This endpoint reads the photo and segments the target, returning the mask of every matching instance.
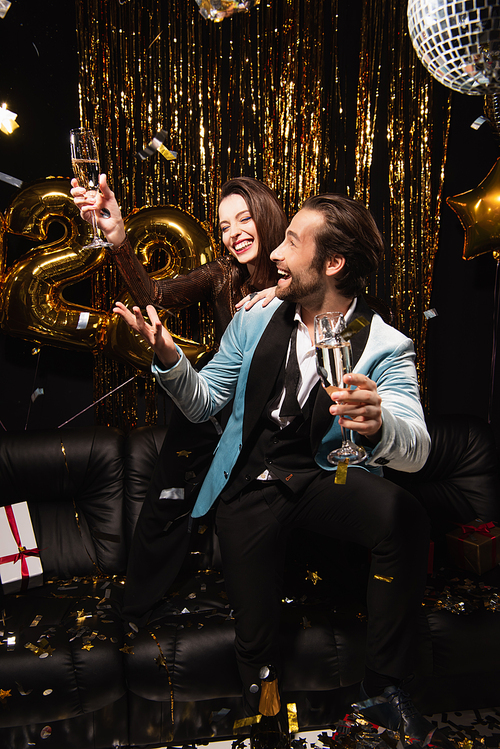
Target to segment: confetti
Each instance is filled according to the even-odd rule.
[[[230,712],[230,708],[223,708],[218,711],[219,712],[213,713],[212,713],[211,717],[210,722],[217,722],[221,719],[225,717]]]
[[[349,463],[348,459],[339,463],[335,472],[335,476],[334,483],[340,485],[344,485],[346,482]]]
[[[19,126],[15,121],[18,115],[12,112],[7,109],[7,105],[4,103],[0,108],[0,131],[8,135],[12,134]]]
[[[30,694],[33,690],[32,689],[26,690],[24,688],[18,681],[15,682],[18,689],[19,694],[23,695],[21,696],[26,696]]]
[[[23,184],[22,180],[20,180],[12,176],[2,172],[0,172],[0,181],[13,185],[15,187],[20,188]]]
[[[34,403],[37,399],[39,396],[44,395],[44,389],[42,388],[38,388],[32,393],[31,397],[31,401]]]
[[[161,130],[156,133],[154,137],[141,151],[137,152],[137,157],[142,161],[147,159],[157,151],[158,151],[168,160],[175,160],[177,157],[177,152],[171,151],[164,146],[164,142],[168,134],[166,130]]]
[[[471,125],[470,124],[471,129],[477,130],[485,123],[489,121],[487,118],[482,115],[475,119]]]
[[[42,638],[37,646],[29,642],[25,644],[25,648],[30,650],[40,658],[45,658],[54,653],[55,649],[51,647],[46,639]]]
[[[298,733],[299,729],[297,714],[297,707],[296,703],[288,703],[287,706],[288,721],[289,733]]]
[[[342,331],[341,336],[344,340],[349,340],[361,330],[369,324],[368,321],[364,317],[360,316],[347,325],[345,329]]]
[[[305,579],[308,580],[312,581],[315,586],[318,582],[322,580],[322,579],[318,574],[317,572],[312,572],[308,570],[307,569],[307,574]]]
[[[234,722],[233,726],[233,730],[235,730],[242,727],[246,727],[260,722],[263,716],[259,714],[257,715],[241,719]]]

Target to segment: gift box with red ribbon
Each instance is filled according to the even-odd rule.
[[[482,574],[490,570],[500,562],[500,529],[492,522],[484,522],[480,520],[475,520],[465,524],[460,524],[456,530],[449,532],[446,536],[449,555],[452,562],[462,569],[478,574]]]
[[[22,592],[29,588],[35,587],[43,584],[43,569],[27,503],[23,502],[11,505],[0,507],[0,579],[4,593]]]

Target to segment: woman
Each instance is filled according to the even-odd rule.
[[[241,177],[230,180],[222,186],[218,207],[221,236],[228,254],[176,278],[165,280],[151,279],[128,242],[122,217],[114,195],[107,185],[105,175],[100,175],[100,193],[93,199],[73,179],[71,193],[84,219],[89,220],[91,211],[96,211],[99,226],[112,246],[110,252],[136,304],[142,308],[149,304],[177,310],[203,300],[212,304],[216,345],[238,307],[245,305],[249,307],[263,297],[265,306],[273,297],[278,274],[269,254],[283,241],[287,224],[286,217],[274,193],[262,183],[252,178]],[[191,424],[178,409],[174,409],[165,438],[134,533],[127,570],[127,579],[121,611],[122,618],[134,628],[161,614],[161,608],[153,614],[156,606],[172,583],[186,555],[192,530],[190,514],[203,473],[208,468],[220,434],[220,426],[211,422]],[[260,292],[248,302],[244,297],[255,292]]]
[[[269,256],[273,249],[282,242],[287,224],[285,214],[273,191],[258,180],[247,177],[232,178],[222,186],[218,204],[219,222],[223,243],[229,254],[203,265],[187,274],[164,280],[151,279],[129,243],[120,211],[114,195],[107,184],[105,175],[100,176],[100,193],[94,198],[73,179],[71,193],[84,219],[90,220],[90,211],[96,211],[99,226],[112,246],[110,252],[136,304],[142,308],[149,304],[168,309],[181,309],[201,301],[211,303],[213,312],[216,345],[241,302],[248,294],[268,290],[271,299],[277,279],[276,269]]]

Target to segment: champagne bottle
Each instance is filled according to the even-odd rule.
[[[259,676],[261,680],[261,695],[259,705],[259,711],[262,717],[260,721],[252,726],[250,741],[252,749],[290,749],[290,738],[286,718],[282,712],[276,670],[273,666],[263,666],[260,671]]]

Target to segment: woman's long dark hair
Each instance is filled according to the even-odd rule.
[[[259,252],[256,260],[253,274],[249,277],[248,269],[231,256],[233,263],[233,281],[241,288],[245,283],[248,290],[258,290],[273,286],[277,283],[277,273],[275,264],[270,260],[270,253],[283,241],[288,223],[282,207],[273,191],[263,183],[253,178],[247,177],[238,177],[225,182],[222,186],[219,198],[219,206],[223,199],[234,194],[240,195],[245,201],[256,226],[259,244]]]

